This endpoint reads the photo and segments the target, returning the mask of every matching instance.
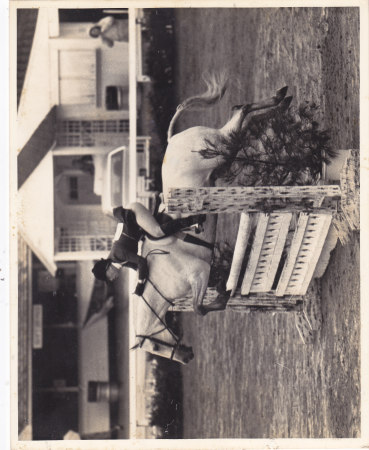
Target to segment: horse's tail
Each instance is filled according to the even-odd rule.
[[[226,72],[221,72],[217,73],[204,73],[202,76],[207,88],[207,90],[202,94],[188,98],[178,106],[169,126],[167,135],[168,141],[173,135],[173,131],[175,122],[184,111],[189,109],[196,110],[210,107],[221,100],[227,88],[228,78]]]

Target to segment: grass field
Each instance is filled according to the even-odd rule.
[[[300,342],[292,317],[284,315],[218,313],[202,318],[184,313],[182,320],[185,340],[194,347],[195,360],[183,369],[184,438],[285,438],[360,437],[360,317],[359,236],[355,235],[344,248],[339,243],[332,254],[327,271],[315,288],[321,290],[323,325],[313,344],[305,346]],[[321,104],[321,126],[331,129],[333,148],[359,148],[359,13],[357,8],[342,9],[334,8],[276,9],[194,9],[176,10],[176,24],[177,60],[175,77],[178,102],[201,91],[201,73],[206,70],[227,69],[234,78],[234,83],[220,105],[205,112],[187,113],[180,122],[178,130],[194,125],[221,126],[228,118],[232,105],[248,102],[269,96],[278,88],[288,84],[296,104],[306,99]],[[218,239],[233,241],[237,227],[235,216],[219,216]]]

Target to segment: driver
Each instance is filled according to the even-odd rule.
[[[148,271],[146,259],[137,254],[139,240],[145,235],[152,239],[161,239],[176,233],[181,230],[195,224],[201,224],[205,221],[206,215],[191,216],[184,218],[171,220],[161,225],[156,220],[148,209],[144,207],[141,203],[136,202],[131,204],[126,208],[118,207],[113,210],[114,217],[119,221],[113,241],[113,245],[107,259],[102,259],[94,264],[92,272],[97,279],[112,283],[117,278],[122,267],[126,267],[134,269],[138,271],[138,284],[135,291],[135,295],[141,295],[143,291],[145,282],[148,275]]]

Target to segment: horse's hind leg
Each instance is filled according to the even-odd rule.
[[[287,85],[277,91],[275,96],[254,103],[243,105],[237,105],[232,108],[233,111],[236,111],[231,120],[219,131],[223,134],[227,135],[231,132],[236,132],[240,130],[243,125],[246,116],[250,113],[268,108],[272,108],[278,106],[285,98],[288,89]]]
[[[278,106],[285,97],[289,86],[285,86],[277,91],[275,96],[256,102],[250,104],[244,105],[235,105],[231,110],[243,109],[244,113],[248,113],[259,110],[273,107]]]
[[[282,113],[286,111],[289,107],[293,97],[291,96],[283,99],[277,106],[277,107],[265,112],[264,111],[260,112],[259,110],[249,111],[245,111],[245,114],[244,119],[242,124],[242,128],[247,128],[250,123],[252,119],[256,116],[265,115],[265,117],[268,117],[268,115],[272,115],[276,109]]]
[[[247,105],[249,109],[248,113],[249,112],[260,110],[262,109],[274,107],[279,105],[281,101],[285,98],[288,88],[289,87],[285,86],[277,91],[275,96],[262,100],[258,102]]]

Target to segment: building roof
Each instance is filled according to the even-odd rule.
[[[54,106],[43,119],[21,151],[18,155],[17,159],[18,181],[18,189],[20,188],[35,169],[53,145],[55,139],[56,121],[56,106]]]
[[[31,138],[37,128],[38,128],[52,108],[53,104],[51,96],[50,63],[49,38],[49,25],[50,21],[49,12],[49,8],[40,8],[38,12],[36,26],[28,59],[22,71],[24,77],[22,89],[20,95],[16,121],[15,145],[19,154]]]
[[[54,277],[57,267],[54,261],[54,188],[53,165],[53,158],[52,151],[46,152],[46,154],[24,182],[18,191],[18,230],[30,248]]]
[[[56,271],[56,265],[54,261],[54,196],[53,159],[51,149],[55,141],[56,107],[51,104],[50,95],[49,64],[49,16],[47,8],[35,9],[18,9],[17,21],[18,31],[17,43],[18,51],[18,65],[17,70],[19,94],[19,101],[15,137],[18,154],[17,159],[18,191],[18,231],[27,244],[53,276]],[[19,65],[19,58],[23,59]]]
[[[26,9],[18,9],[17,12],[17,104],[19,107],[20,98],[24,83],[33,40],[35,31],[38,13],[38,8],[28,8]]]

